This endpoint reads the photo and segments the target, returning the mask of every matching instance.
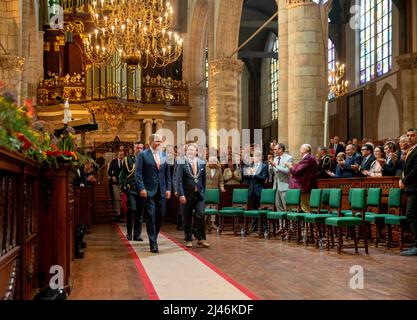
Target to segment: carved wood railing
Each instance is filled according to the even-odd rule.
[[[349,200],[348,202],[349,192],[350,188],[381,188],[382,193],[381,202],[381,210],[387,210],[387,205],[389,189],[394,188],[398,188],[399,177],[387,177],[371,178],[368,177],[364,178],[346,178],[324,179],[318,179],[318,188],[335,188],[342,189],[342,209],[349,209]],[[402,199],[402,208],[401,212],[405,214],[405,202],[406,200],[404,196]]]
[[[0,299],[31,299],[36,292],[37,286],[36,274],[37,270],[38,241],[37,218],[37,205],[39,166],[34,162],[25,159],[22,155],[8,151],[0,147]]]

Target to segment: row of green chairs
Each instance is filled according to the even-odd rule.
[[[388,249],[393,245],[392,236],[392,227],[396,225],[399,229],[399,240],[400,250],[403,246],[403,231],[407,221],[407,217],[396,214],[391,214],[392,209],[398,212],[401,206],[401,190],[394,188],[390,189],[388,199],[389,213],[380,213],[381,188],[351,188],[349,194],[350,210],[341,210],[342,191],[338,189],[312,189],[310,196],[310,212],[305,213],[300,211],[301,191],[297,189],[289,189],[286,194],[286,202],[287,212],[277,212],[273,211],[275,200],[275,190],[269,189],[262,189],[261,210],[247,210],[248,189],[234,189],[232,199],[233,206],[218,209],[220,201],[220,194],[218,189],[206,190],[206,214],[216,214],[219,218],[219,234],[224,229],[224,217],[231,217],[233,221],[233,231],[236,236],[240,230],[246,236],[248,229],[248,219],[259,218],[258,228],[258,237],[262,237],[262,227],[266,222],[268,226],[268,236],[276,236],[280,234],[289,241],[295,236],[298,244],[303,240],[302,234],[304,229],[304,241],[307,246],[311,238],[317,247],[321,246],[325,237],[327,249],[334,246],[334,239],[336,235],[338,242],[338,250],[340,254],[343,244],[343,234],[346,233],[346,239],[350,235],[354,242],[355,252],[358,252],[359,233],[363,236],[365,250],[368,254],[368,232],[371,231],[373,241],[377,247],[379,242],[382,228],[386,224],[386,244]],[[240,218],[243,218],[243,229],[240,225]],[[279,224],[279,231],[275,230]]]

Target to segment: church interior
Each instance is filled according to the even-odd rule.
[[[413,156],[417,128],[417,0],[0,0],[0,300],[417,300],[416,255],[417,251],[417,212],[416,191],[407,191],[416,167]],[[152,151],[160,134],[170,182],[157,249],[149,251],[150,218],[147,204],[142,211],[132,205],[130,184],[122,183],[119,171],[126,164],[125,183],[131,176],[134,185],[147,174],[142,150]],[[190,225],[203,220],[206,238],[193,243],[187,239],[184,211],[189,205],[181,202],[177,157],[186,155],[194,142],[205,170],[202,219],[196,206]],[[310,172],[296,173],[308,152],[314,160]],[[346,170],[349,159],[360,158],[357,169]],[[264,175],[260,179],[253,170],[259,158]],[[308,190],[296,183],[312,176]],[[293,159],[276,171],[285,154]],[[246,151],[252,164],[242,163]],[[370,156],[374,158],[368,169],[364,169]],[[144,201],[138,190],[134,199]],[[155,158],[156,168],[160,170],[159,158]]]

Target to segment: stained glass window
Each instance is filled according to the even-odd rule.
[[[278,59],[272,58],[271,57],[270,66],[270,78],[271,88],[270,92],[271,102],[272,120],[277,120],[278,118],[278,90],[279,70],[279,66]],[[273,51],[274,53],[278,53],[278,38],[275,39],[273,46]]]
[[[330,38],[328,40],[328,70],[334,70],[335,68],[336,56],[336,52],[334,44]],[[334,98],[334,93],[329,92],[329,96],[328,98],[329,100],[333,98]]]
[[[392,66],[392,0],[362,0],[360,8],[360,83],[362,84],[381,76],[391,70]]]

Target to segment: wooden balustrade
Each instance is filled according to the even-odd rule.
[[[26,159],[20,154],[11,152],[0,147],[0,299],[32,299],[38,286],[36,277],[37,271],[38,245],[38,227],[37,212],[39,188],[38,184],[39,170],[38,164]]]
[[[345,178],[323,179],[318,179],[318,188],[337,188],[342,189],[342,209],[349,209],[349,200],[348,202],[349,190],[352,188],[381,188],[382,193],[381,202],[381,210],[387,210],[387,204],[389,189],[394,188],[398,188],[399,177],[383,177],[375,178],[366,177],[362,178]],[[402,212],[404,213],[406,203],[406,199],[404,196],[402,199]]]

